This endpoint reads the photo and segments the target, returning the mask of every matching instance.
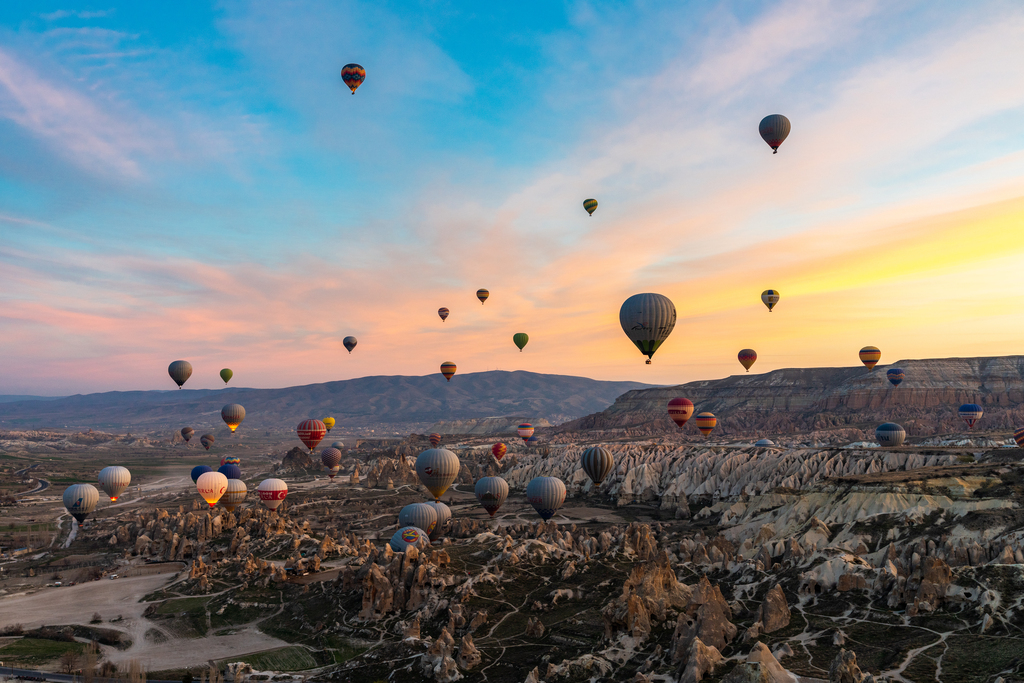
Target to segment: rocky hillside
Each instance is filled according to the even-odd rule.
[[[698,411],[712,411],[719,420],[714,436],[743,436],[815,433],[818,438],[842,430],[873,428],[880,422],[895,421],[904,426],[911,437],[964,431],[964,426],[955,413],[960,403],[981,403],[986,415],[975,429],[1011,431],[1024,424],[1024,356],[904,360],[869,371],[865,367],[782,369],[763,374],[740,374],[717,380],[692,382],[672,387],[649,388],[630,391],[619,397],[608,409],[560,426],[560,432],[587,431],[623,432],[630,435],[674,433],[678,430],[666,414],[667,401],[678,396],[690,398]],[[886,369],[900,366],[907,378],[896,388],[886,380]],[[692,420],[686,427],[686,433],[699,438]]]

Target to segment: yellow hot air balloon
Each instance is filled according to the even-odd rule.
[[[322,421],[326,428],[326,431],[329,433],[334,426],[335,426],[336,422],[335,418],[331,417],[325,417]]]

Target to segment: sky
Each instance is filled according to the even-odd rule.
[[[1024,238],[1024,5],[1019,2],[585,2],[372,2],[74,3],[41,1],[0,3],[0,394],[62,395],[112,390],[173,389],[166,365],[180,357],[196,369],[186,388],[216,388],[221,367],[233,369],[232,386],[279,387],[381,374],[438,375],[441,362],[455,361],[460,371],[523,370],[668,384],[737,374],[739,349],[756,349],[755,373],[786,367],[855,365],[862,345],[879,346],[883,364],[914,358],[1024,353]],[[649,367],[618,326],[619,305],[638,292],[659,292],[675,302],[679,322]],[[793,130],[775,156],[757,133],[761,117],[785,113]],[[339,77],[342,65],[363,64],[367,79],[353,96]],[[770,314],[759,298],[767,287],[781,291],[781,302]],[[531,335],[523,353],[511,343],[516,331]],[[360,340],[351,356],[340,344],[346,334]],[[591,196],[600,202],[592,218],[581,206]],[[492,294],[483,307],[474,296],[481,286]]]

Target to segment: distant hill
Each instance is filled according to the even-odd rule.
[[[110,392],[42,400],[0,402],[0,429],[56,427],[149,431],[190,425],[195,428],[223,427],[219,410],[227,403],[241,403],[248,413],[241,429],[290,430],[304,418],[334,416],[339,427],[351,430],[406,431],[424,430],[439,421],[457,421],[502,416],[528,416],[555,424],[604,409],[624,391],[651,386],[636,382],[599,381],[580,377],[522,372],[495,371],[458,375],[446,383],[440,375],[418,376],[377,376],[279,389],[226,388],[217,390],[190,390]]]
[[[846,429],[872,429],[887,420],[902,424],[911,437],[965,431],[967,426],[957,417],[957,408],[964,403],[979,403],[986,413],[975,429],[980,431],[1009,430],[1024,426],[1024,356],[1000,357],[904,360],[869,371],[863,366],[835,368],[782,369],[760,374],[740,374],[721,379],[692,382],[672,387],[643,388],[621,395],[610,408],[560,426],[557,431],[624,431],[632,435],[676,433],[677,429],[667,415],[667,402],[676,395],[692,400],[696,412],[711,411],[718,417],[717,436],[763,436],[836,431]],[[885,379],[887,368],[902,367],[906,379],[896,388]],[[698,438],[693,419],[685,427],[685,433]]]
[[[0,395],[0,403],[4,403],[20,401],[44,401],[53,400],[61,397],[52,397],[29,395]]]

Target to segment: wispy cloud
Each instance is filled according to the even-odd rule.
[[[113,8],[106,10],[97,10],[93,11],[81,10],[58,10],[48,13],[40,14],[39,17],[47,21],[55,21],[68,18],[89,19],[101,18],[111,16],[116,12]]]

